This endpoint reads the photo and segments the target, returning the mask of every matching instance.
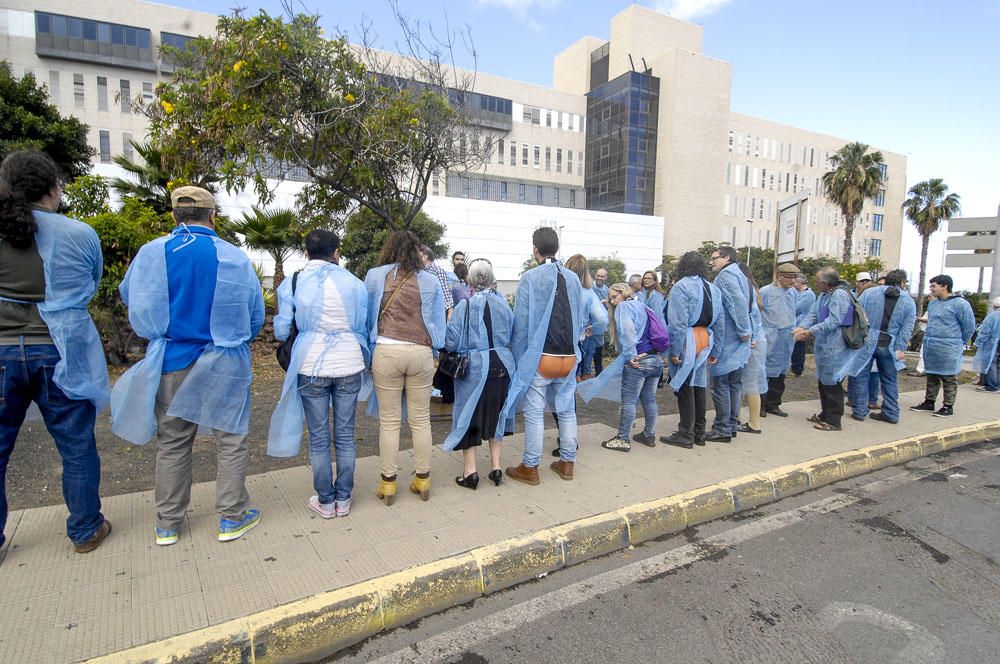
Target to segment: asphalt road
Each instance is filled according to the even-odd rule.
[[[454,609],[370,640],[329,660],[340,662],[453,662],[466,664],[530,662],[998,662],[1000,630],[1000,441],[924,459],[850,480],[578,566]]]

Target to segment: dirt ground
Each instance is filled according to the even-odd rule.
[[[61,503],[61,463],[53,442],[40,421],[30,421],[23,424],[7,470],[6,485],[10,509],[14,510]],[[278,459],[266,456],[266,440],[270,417],[279,397],[285,373],[278,367],[270,345],[254,343],[255,360],[250,431],[251,465],[250,474],[309,464],[306,441],[297,457]],[[111,434],[108,410],[98,416],[96,435],[102,466],[101,495],[109,496],[151,489],[154,481],[155,441],[143,446],[134,446]],[[194,448],[194,482],[214,480],[216,470],[215,448],[211,437],[199,437]],[[357,456],[362,457],[378,454],[378,421],[366,416],[361,404],[356,421]],[[578,401],[578,420],[580,424],[617,423],[619,410],[617,402],[595,400],[589,404]],[[785,401],[818,399],[812,356],[808,356],[806,370],[802,377],[787,376]],[[670,389],[658,391],[659,413],[676,413],[676,402]],[[439,445],[452,425],[450,419],[442,418],[432,422],[434,442]],[[907,376],[904,371],[900,375],[900,392],[924,388],[924,379]],[[554,445],[555,436],[552,418],[546,418],[546,430],[553,430],[545,446],[547,450]],[[401,441],[403,450],[410,446],[409,430],[404,425]],[[122,372],[112,370],[112,381]],[[518,431],[523,430],[523,425],[518,417]]]

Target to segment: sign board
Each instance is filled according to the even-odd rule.
[[[985,250],[989,251],[994,249],[996,245],[996,239],[993,235],[961,236],[954,236],[947,238],[946,247],[949,250]]]
[[[993,266],[994,262],[994,257],[992,253],[986,254],[947,254],[945,261],[946,267],[964,268],[964,267],[973,268],[989,268]]]
[[[794,197],[779,202],[778,210],[776,258],[777,262],[781,262],[793,260],[797,257],[798,252],[804,251],[804,246],[799,246],[796,252],[796,240],[800,245],[804,245],[804,233],[799,232],[802,221],[808,214],[808,194]]]
[[[995,217],[979,218],[960,218],[948,220],[948,231],[953,233],[981,231],[997,231],[1000,224],[1000,219]]]

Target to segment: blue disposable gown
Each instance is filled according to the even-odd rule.
[[[562,274],[565,280],[570,308],[574,339],[582,333],[584,320],[582,287],[576,274],[566,268],[558,261],[545,263],[524,273],[521,277],[516,294],[511,348],[516,365],[498,429],[506,422],[512,425],[514,413],[520,409],[523,396],[534,378],[543,350],[556,292],[557,274]],[[554,383],[555,399],[549,406],[559,412],[573,410],[575,406],[575,371],[571,371],[563,381]],[[580,350],[577,344],[575,360],[580,361]]]
[[[960,296],[953,295],[943,300],[932,300],[928,306],[928,321],[924,339],[924,360],[926,373],[938,375],[956,375],[961,372],[963,347],[970,341],[975,329],[975,318],[970,303]]]
[[[252,369],[249,343],[259,332],[264,320],[264,308],[260,282],[246,253],[219,238],[211,237],[218,255],[218,274],[214,289],[210,326],[213,341],[206,345],[173,398],[167,414],[209,428],[236,434],[246,434],[249,428]],[[149,340],[145,358],[128,370],[114,385],[111,400],[113,433],[135,444],[146,444],[157,430],[154,408],[162,370],[170,312],[165,246],[171,235],[154,240],[142,247],[133,260],[119,288],[123,301],[129,308],[129,320],[138,335]]]
[[[842,323],[852,303],[850,294],[841,287],[827,293],[821,293],[802,323],[814,336],[814,357],[816,365],[818,381],[824,385],[835,385],[841,382],[849,373],[860,350],[849,349],[843,337]]]
[[[797,292],[794,288],[783,288],[775,284],[770,284],[760,289],[762,304],[761,314],[767,345],[766,377],[777,377],[786,373],[791,362],[791,357],[794,346],[793,330],[796,324],[796,314]]]
[[[762,394],[768,391],[766,368],[768,348],[768,342],[763,325],[761,311],[755,298],[753,298],[750,312],[751,330],[751,348],[749,358],[744,370],[742,378],[742,394]]]
[[[461,301],[456,307],[447,327],[445,349],[469,355],[469,366],[466,377],[454,380],[455,394],[451,430],[444,441],[443,448],[451,452],[461,442],[467,431],[487,381],[489,366],[490,351],[494,350],[510,376],[514,375],[515,367],[514,359],[509,347],[513,326],[513,314],[504,297],[491,290],[476,292],[471,299]],[[487,306],[490,310],[493,344],[491,348],[484,320],[484,311]],[[501,418],[493,438],[502,439],[504,422]],[[466,320],[468,320],[468,331],[466,334]]]
[[[994,311],[985,317],[979,328],[976,343],[977,351],[973,361],[973,370],[979,373],[987,373],[997,353],[997,347],[1000,340],[1000,311]]]
[[[417,279],[421,300],[421,310],[423,322],[431,340],[432,348],[436,350],[444,347],[446,322],[443,293],[439,280],[431,273],[425,270],[420,270],[413,276]],[[367,272],[364,283],[368,294],[368,312],[369,348],[374,350],[378,335],[378,322],[385,285],[386,277],[390,271],[398,268],[396,263],[373,268]]]
[[[715,283],[708,283],[696,276],[689,276],[681,279],[671,288],[668,311],[668,328],[671,345],[670,355],[680,357],[682,363],[678,365],[669,362],[671,380],[670,385],[676,391],[680,389],[688,378],[692,376],[691,385],[695,387],[707,387],[707,373],[706,369],[709,358],[718,358],[720,350],[715,341],[725,334],[725,317],[723,313],[722,295]],[[712,302],[712,319],[708,328],[709,336],[709,346],[696,354],[693,326],[700,318],[704,297],[704,284],[707,284]]]
[[[606,304],[609,294],[609,288],[607,285],[599,286],[595,283],[592,287],[592,290],[597,297],[598,301],[605,307],[605,311],[607,311],[607,304]],[[599,337],[596,334],[592,335],[598,343],[598,344],[603,346],[604,340],[604,335],[606,332],[607,328],[602,332]]]
[[[370,367],[368,320],[368,294],[362,282],[345,269],[331,262],[318,269],[299,272],[294,297],[292,293],[292,279],[286,277],[277,290],[279,314],[274,318],[275,337],[280,340],[287,339],[290,332],[293,312],[298,333],[293,346],[289,365],[279,401],[270,420],[267,455],[277,457],[289,457],[298,455],[304,424],[304,415],[298,383],[298,375],[303,373],[303,363],[310,348],[317,339],[321,339],[328,351],[342,335],[353,335],[360,346],[366,367]],[[327,333],[319,331],[325,304],[324,292],[325,288],[336,288],[343,303],[348,325],[344,329]],[[363,381],[358,400],[366,400],[373,389],[369,371],[362,371]]]
[[[621,380],[625,364],[637,355],[637,344],[645,332],[648,324],[648,308],[637,299],[628,299],[618,305],[615,309],[616,330],[621,349],[616,359],[596,377],[578,384],[577,390],[584,401],[589,402],[596,397],[609,400],[621,401]]]
[[[796,290],[796,303],[795,308],[796,320],[795,327],[802,327],[802,324],[806,317],[812,309],[816,301],[817,296],[811,289],[807,288],[801,291]]]
[[[591,327],[591,336],[603,339],[609,325],[607,308],[600,300],[597,294],[592,289],[581,289],[582,296],[584,300],[582,312],[584,317],[584,328]]]
[[[638,301],[650,308],[665,325],[664,309],[666,304],[666,298],[664,294],[655,289],[641,289],[637,294]]]
[[[750,359],[750,339],[742,340],[744,336],[749,337],[752,333],[749,303],[753,296],[751,287],[747,278],[736,264],[730,264],[717,273],[714,283],[721,291],[725,320],[725,332],[714,341],[719,348],[719,361],[708,369],[711,376],[718,376],[727,374],[744,367]]]
[[[871,326],[864,346],[857,354],[848,369],[848,375],[855,376],[867,366],[877,347],[880,336],[879,328],[884,314],[885,294],[889,287],[885,286],[876,286],[865,289],[858,298],[865,310]],[[896,351],[906,351],[913,331],[916,317],[916,306],[912,297],[907,292],[901,292],[887,326],[886,332],[891,338],[889,347],[895,356]],[[894,359],[897,371],[905,368],[905,360]]]
[[[89,225],[52,212],[34,210],[33,215],[37,225],[35,240],[42,261],[45,281],[45,301],[37,304],[39,315],[48,327],[50,336],[60,355],[53,372],[53,381],[69,398],[91,401],[99,412],[109,403],[109,381],[103,345],[89,312],[88,305],[94,296],[102,275],[103,261],[99,237]]]

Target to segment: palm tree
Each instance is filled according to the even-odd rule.
[[[823,175],[822,179],[826,198],[840,209],[845,219],[845,230],[842,261],[850,264],[853,242],[854,225],[863,208],[865,200],[875,197],[883,181],[881,167],[884,163],[881,153],[877,151],[869,153],[869,146],[859,142],[846,144],[830,158],[831,170]]]
[[[916,184],[908,191],[908,197],[902,207],[906,216],[916,227],[922,238],[917,309],[922,314],[924,301],[924,286],[926,275],[926,262],[930,236],[939,229],[940,223],[958,214],[960,210],[960,196],[955,193],[948,193],[948,187],[941,178],[934,178]]]
[[[172,208],[170,194],[172,189],[183,184],[193,184],[205,188],[214,193],[218,178],[210,175],[200,177],[197,181],[183,182],[164,165],[162,154],[157,146],[149,142],[138,143],[131,141],[134,150],[141,158],[141,162],[134,162],[124,155],[115,156],[113,162],[126,171],[132,177],[128,178],[113,178],[109,184],[121,197],[135,197],[151,207],[158,213],[169,213]]]
[[[274,260],[275,265],[272,289],[276,289],[284,278],[283,262],[301,247],[302,235],[297,223],[297,215],[293,209],[279,209],[266,211],[254,206],[251,213],[244,213],[242,219],[232,222],[227,226],[230,231],[243,236],[243,245],[249,248],[265,252]]]

